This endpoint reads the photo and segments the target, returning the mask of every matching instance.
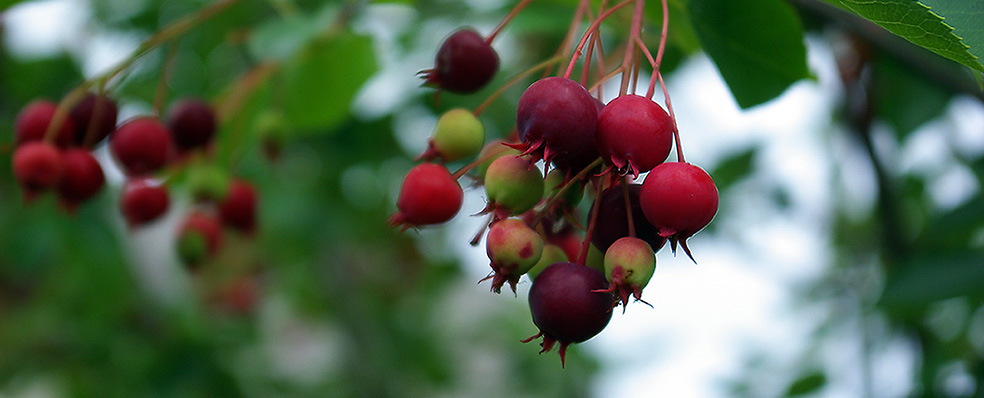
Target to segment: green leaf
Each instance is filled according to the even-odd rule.
[[[786,392],[785,396],[789,397],[800,396],[816,392],[824,386],[827,382],[826,375],[822,372],[813,372],[800,377],[800,378],[791,383]]]
[[[984,9],[978,1],[930,0],[915,1],[909,0],[841,0],[844,5],[855,13],[872,21],[889,31],[927,49],[978,71],[984,71],[984,66],[979,61],[979,56],[984,45],[984,34],[980,22],[984,16]]]
[[[757,153],[757,147],[754,147],[731,155],[724,159],[709,173],[713,178],[719,190],[724,191],[732,185],[752,173],[755,157]]]
[[[782,0],[694,0],[689,3],[691,21],[706,52],[714,62],[741,108],[748,108],[768,101],[778,96],[790,85],[800,79],[809,77],[801,22],[792,8]]]
[[[871,97],[878,116],[888,121],[894,129],[897,137],[901,140],[924,123],[939,116],[949,103],[952,93],[939,85],[929,81],[926,77],[907,68],[891,57],[878,57],[873,65]],[[954,68],[963,68],[952,63]]]
[[[314,42],[300,53],[287,66],[284,72],[286,81],[285,106],[285,115],[289,124],[297,130],[312,131],[324,131],[332,129],[345,120],[349,114],[349,107],[354,97],[363,84],[377,69],[370,37],[344,33],[322,41]]]
[[[905,312],[922,308],[936,301],[972,294],[979,296],[984,292],[984,253],[966,250],[959,252],[933,252],[914,255],[898,267],[897,271],[887,278],[880,304],[898,312]]]

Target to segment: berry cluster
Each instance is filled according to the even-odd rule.
[[[643,20],[642,2],[627,0],[597,12],[575,49],[565,72],[535,80],[524,92],[517,103],[515,130],[510,140],[487,140],[479,115],[482,110],[451,109],[440,117],[426,151],[417,159],[426,161],[410,170],[403,183],[391,225],[405,229],[443,223],[455,217],[462,205],[463,189],[458,180],[469,174],[484,190],[489,204],[479,213],[488,216],[486,227],[471,242],[476,246],[484,234],[491,270],[491,291],[498,293],[507,283],[513,291],[524,273],[532,282],[528,298],[533,321],[540,331],[525,342],[541,337],[542,354],[559,342],[562,365],[567,345],[586,341],[601,332],[609,322],[614,306],[628,306],[631,296],[638,302],[656,267],[655,253],[668,241],[674,253],[678,245],[693,259],[687,239],[708,225],[718,209],[718,190],[705,170],[684,161],[679,134],[659,67],[665,43],[666,14],[658,55],[654,58],[638,36]],[[438,49],[435,68],[425,71],[425,84],[453,92],[473,93],[490,82],[500,63],[491,43],[498,31],[529,2],[524,1],[485,39],[469,28],[452,33]],[[598,28],[603,19],[627,4],[637,4],[626,44],[626,63],[612,71],[604,70]],[[624,77],[620,94],[605,105],[599,89],[585,87],[590,75],[592,50],[598,59],[596,87],[615,74]],[[628,92],[631,75],[639,76],[636,49],[647,56],[654,71],[647,96]],[[580,82],[569,77],[586,44],[589,56],[582,64],[583,76]],[[658,81],[665,95],[668,112],[651,99]],[[452,173],[446,164],[473,158],[473,162]],[[594,197],[586,213],[578,206],[585,195]],[[666,161],[675,146],[678,161]],[[575,28],[584,12],[579,12],[573,23]]]
[[[36,100],[23,108],[16,119],[15,132],[15,147],[12,159],[13,173],[22,190],[25,203],[32,203],[46,191],[55,191],[63,209],[70,213],[97,194],[106,183],[103,167],[91,151],[106,141],[114,162],[127,178],[119,199],[120,212],[130,228],[138,228],[161,218],[170,208],[170,197],[165,170],[167,166],[182,167],[196,153],[208,154],[217,126],[215,112],[209,103],[195,99],[182,99],[173,104],[165,119],[150,115],[135,117],[117,124],[118,106],[115,100],[104,94],[87,93],[80,99],[68,95],[60,105],[46,100]],[[226,181],[224,175],[208,179],[197,174],[189,176],[189,184],[198,202],[177,230],[177,254],[188,266],[196,266],[216,253],[221,248],[223,225],[251,235],[255,228],[257,194],[252,184],[244,180]]]

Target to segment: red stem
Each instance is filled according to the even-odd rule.
[[[596,198],[591,210],[590,218],[585,237],[579,254],[577,263],[581,265],[585,265],[588,252],[596,223],[601,201],[597,198]],[[601,188],[595,179],[594,185],[599,197],[600,197]]]
[[[620,181],[623,191],[623,195],[627,218],[628,236],[632,237],[636,237],[636,233],[634,223],[634,219],[632,209],[628,183],[626,179],[622,178]]]
[[[489,96],[486,100],[473,110],[473,115],[478,116],[496,99],[500,96],[509,88],[530,74],[540,69],[548,68],[552,64],[559,62],[564,58],[560,56],[555,56],[517,75],[504,84],[496,91]]]
[[[569,78],[573,70],[575,64],[582,54],[582,50],[591,33],[597,30],[601,22],[616,11],[634,1],[639,1],[637,0],[624,0],[617,4],[600,15],[589,27],[582,36],[582,37],[577,46],[566,71],[563,77]]]
[[[628,43],[623,57],[622,68],[624,72],[622,76],[620,90],[620,95],[626,95],[630,80],[631,72],[631,68],[634,62],[634,40],[639,37],[644,16],[645,0],[636,0]]]
[[[523,0],[515,6],[510,12],[499,24],[488,36],[485,40],[486,44],[490,45],[499,32],[523,9],[530,3],[533,1],[531,0]]]

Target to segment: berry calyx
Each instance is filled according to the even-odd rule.
[[[543,249],[543,239],[522,220],[513,218],[499,220],[491,225],[487,238],[486,247],[488,256],[491,260],[492,274],[483,280],[492,278],[492,292],[499,293],[503,284],[507,281],[515,294],[519,277],[531,269],[540,259]]]
[[[543,159],[560,167],[564,165],[587,165],[598,156],[594,148],[598,114],[596,101],[582,85],[572,80],[561,77],[548,77],[535,82],[526,89],[519,100],[517,111],[517,131],[523,144],[518,146],[526,154],[532,154],[535,159]],[[580,170],[567,170],[575,173]]]
[[[147,174],[158,170],[167,164],[172,145],[171,132],[155,118],[147,116],[132,119],[122,124],[112,134],[110,138],[110,150],[127,175],[136,176]]]
[[[399,211],[389,218],[390,226],[401,226],[405,229],[411,227],[443,223],[454,217],[460,209],[463,198],[463,192],[460,186],[444,166],[428,163],[423,163],[413,168],[404,179],[397,204]]]
[[[530,164],[528,160],[518,156],[504,156],[493,161],[486,172],[484,185],[489,204],[483,212],[493,212],[500,218],[523,213],[533,208],[543,198],[544,184],[543,177],[539,169]]]
[[[74,145],[79,146],[86,145],[85,138],[93,132],[87,147],[92,147],[101,142],[112,133],[116,126],[118,114],[118,107],[116,101],[104,95],[89,93],[69,112],[74,124]]]
[[[28,142],[44,140],[48,127],[55,117],[57,112],[58,104],[45,100],[35,100],[24,107],[18,115],[15,121],[15,130],[16,144],[21,145]],[[59,147],[65,148],[71,145],[73,140],[75,126],[71,117],[66,117],[57,132],[54,138],[54,144]]]
[[[130,228],[135,228],[155,220],[162,216],[169,209],[169,195],[165,186],[145,177],[128,180],[123,189],[120,204],[122,213]]]
[[[678,242],[689,257],[694,260],[686,240],[706,226],[713,219],[718,207],[719,193],[712,179],[703,169],[688,163],[669,162],[658,165],[647,175],[640,192],[640,201],[643,212],[651,224],[658,229],[660,236],[669,239],[674,250]]]
[[[609,102],[598,115],[597,134],[597,142],[600,154],[615,170],[617,174],[631,173],[635,177],[665,161],[671,150],[673,139],[673,123],[669,115],[657,104],[648,98],[636,95],[623,95]]]
[[[610,282],[609,288],[602,291],[615,293],[623,306],[623,313],[630,294],[637,300],[641,300],[642,289],[647,285],[655,271],[656,263],[655,253],[646,241],[632,237],[623,237],[612,244],[604,255],[604,266],[606,279]]]
[[[171,108],[168,114],[167,121],[175,145],[181,150],[187,150],[204,146],[212,140],[216,130],[216,118],[213,108],[206,102],[195,99],[184,99],[175,103]]]
[[[35,200],[38,194],[55,186],[62,176],[64,168],[63,158],[56,147],[43,141],[32,141],[18,146],[12,157],[12,170],[15,178],[23,191],[23,199],[26,204]]]
[[[62,153],[62,159],[64,167],[64,171],[57,188],[60,200],[65,209],[70,213],[74,212],[78,205],[88,200],[99,192],[105,183],[105,175],[100,164],[90,151],[79,148],[71,148]]]
[[[534,324],[539,328],[540,333],[522,341],[527,342],[542,336],[541,353],[550,351],[555,343],[560,342],[559,355],[564,366],[566,349],[569,344],[583,342],[598,334],[606,327],[612,316],[611,308],[612,294],[594,291],[607,288],[608,282],[601,272],[592,268],[568,262],[562,262],[551,265],[542,271],[534,280],[529,292],[529,303]]]
[[[473,29],[465,28],[453,33],[445,39],[438,51],[433,69],[424,71],[425,85],[431,85],[447,91],[464,94],[475,92],[485,86],[492,78],[498,69],[499,63],[498,55],[488,42]]]
[[[247,181],[239,179],[235,179],[230,183],[226,197],[219,205],[219,212],[221,219],[224,224],[247,234],[254,233],[256,222],[257,193],[253,185]]]
[[[481,122],[472,112],[462,108],[456,108],[446,112],[439,118],[433,134],[428,143],[428,149],[419,157],[425,159],[439,158],[444,162],[452,162],[472,156],[481,150],[485,140],[485,129]]]

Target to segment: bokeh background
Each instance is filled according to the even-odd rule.
[[[122,178],[104,146],[95,150],[107,173],[108,186],[74,215],[64,214],[50,195],[25,206],[10,170],[14,117],[33,98],[59,99],[77,85],[127,60],[143,41],[174,22],[213,3],[193,0],[0,0],[0,397],[116,396],[543,397],[821,397],[984,396],[984,95],[969,69],[917,47],[830,3],[819,1],[734,1],[731,8],[698,8],[713,1],[671,1],[669,45],[663,67],[688,160],[710,171],[721,192],[721,208],[710,226],[689,241],[697,262],[661,249],[656,274],[643,296],[653,307],[633,303],[596,338],[570,348],[565,370],[554,353],[538,355],[538,345],[517,342],[536,333],[525,301],[529,282],[520,283],[518,294],[495,295],[477,281],[490,272],[483,248],[467,244],[483,220],[471,216],[486,205],[482,189],[467,189],[463,210],[448,225],[401,232],[387,226],[402,179],[422,151],[440,113],[454,107],[474,108],[512,77],[552,56],[564,38],[576,8],[574,1],[538,0],[524,10],[494,42],[502,67],[489,87],[466,97],[419,87],[418,71],[431,67],[442,39],[462,25],[489,33],[514,4],[510,1],[384,1],[242,0],[140,58],[108,87],[121,106],[120,120],[149,113],[162,81],[166,103],[185,97],[205,98],[222,111],[222,126],[210,161],[169,174],[173,206],[164,219],[137,230],[127,228],[117,208]],[[224,250],[199,273],[188,273],[174,254],[174,232],[191,205],[186,179],[201,168],[216,167],[255,183],[260,193],[259,230],[253,238],[228,232]],[[720,43],[707,36],[720,21],[745,21],[750,14],[770,20],[761,25],[724,24],[735,40],[780,36],[795,44],[763,57],[791,70],[788,81],[774,82],[777,71],[758,69],[735,78],[744,60],[708,56]],[[490,139],[506,137],[514,126],[516,101],[533,76],[507,89],[481,116]],[[631,15],[620,11],[603,28],[606,52],[619,58]],[[650,0],[643,39],[655,50],[661,18],[658,3]],[[259,121],[272,113],[286,120],[275,135],[279,157],[266,156],[271,137]]]

